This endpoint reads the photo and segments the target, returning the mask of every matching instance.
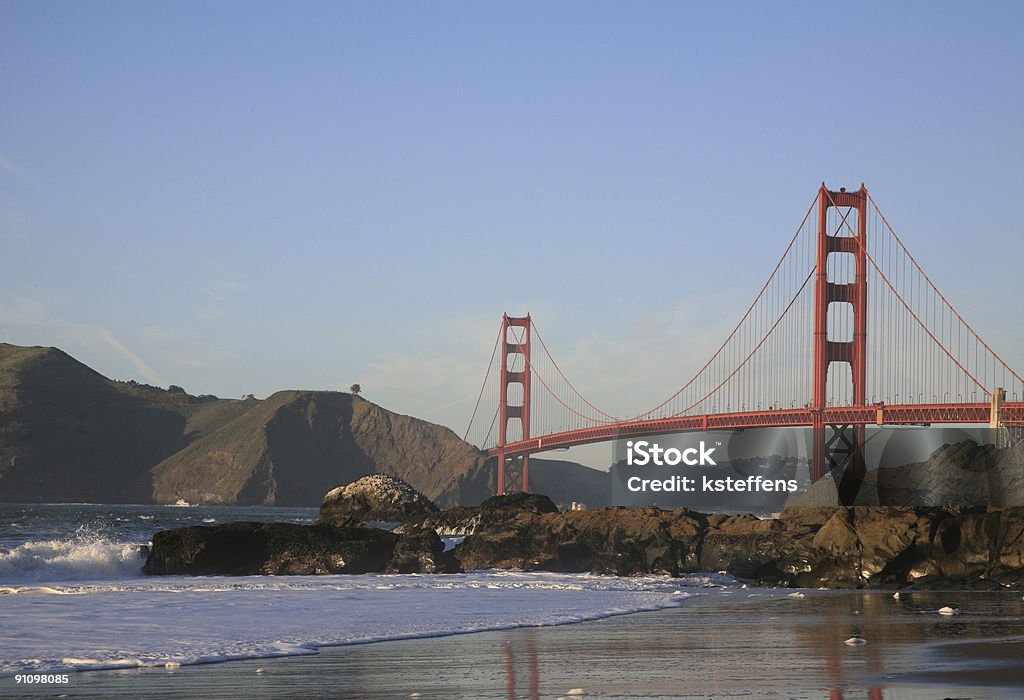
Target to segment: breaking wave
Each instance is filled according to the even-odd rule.
[[[75,537],[64,540],[30,541],[10,549],[0,548],[0,583],[68,581],[127,578],[140,576],[144,558],[140,552],[140,545],[113,541],[85,531],[79,531]]]

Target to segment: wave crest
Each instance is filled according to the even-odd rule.
[[[80,533],[77,537],[66,540],[31,541],[8,550],[0,549],[0,583],[26,582],[113,579],[140,576],[144,561],[138,544],[111,541],[103,537]]]

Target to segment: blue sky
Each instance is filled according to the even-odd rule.
[[[59,346],[110,377],[184,386],[190,392],[236,397],[288,388],[339,389],[359,381],[372,401],[464,430],[502,312],[532,312],[549,346],[578,386],[613,413],[629,414],[672,392],[753,299],[823,180],[833,187],[866,185],[938,287],[1011,365],[1024,368],[1024,328],[1015,291],[1024,258],[1024,99],[1021,3],[520,3],[1,2],[0,17],[0,342]],[[610,375],[631,378],[637,392],[626,397],[603,386]]]

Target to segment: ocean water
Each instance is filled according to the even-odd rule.
[[[0,676],[23,673],[185,665],[237,659],[313,654],[321,647],[524,627],[556,625],[679,606],[692,596],[741,587],[732,577],[714,574],[672,579],[661,577],[623,578],[542,573],[480,571],[454,575],[378,575],[294,577],[263,576],[227,577],[146,577],[141,571],[140,547],[149,543],[154,533],[165,528],[246,520],[310,523],[318,517],[316,509],[305,509],[69,504],[0,504]]]

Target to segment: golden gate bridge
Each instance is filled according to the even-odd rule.
[[[497,460],[497,493],[527,490],[530,454],[602,441],[679,432],[774,427],[811,427],[811,477],[816,480],[828,472],[852,474],[855,482],[864,474],[864,433],[867,425],[985,424],[1005,429],[1018,441],[1024,432],[1024,380],[989,347],[935,286],[886,219],[863,184],[858,191],[830,190],[823,183],[761,291],[717,350],[689,380],[657,406],[630,416],[615,416],[598,408],[581,393],[556,363],[530,315],[520,317],[504,315],[466,437]],[[497,406],[493,412],[480,410],[483,405]]]

